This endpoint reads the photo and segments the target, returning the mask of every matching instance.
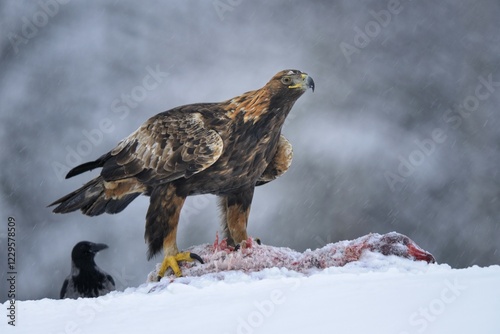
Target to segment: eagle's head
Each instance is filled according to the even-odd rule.
[[[298,70],[293,70],[290,69],[281,71],[274,75],[266,85],[260,89],[247,92],[241,95],[226,101],[224,107],[229,117],[234,119],[239,115],[243,115],[243,122],[251,121],[255,123],[265,115],[271,117],[275,117],[272,115],[281,115],[283,121],[288,114],[296,100],[309,88],[315,89],[315,85],[313,80],[309,75]]]
[[[299,96],[303,94],[310,87],[314,92],[315,85],[313,79],[306,73],[305,73],[298,70],[289,69],[278,72],[266,85],[272,90],[274,94],[282,94],[286,95]]]

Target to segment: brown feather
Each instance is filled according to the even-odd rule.
[[[203,103],[181,106],[153,116],[128,137],[124,139],[111,151],[92,162],[75,167],[68,176],[73,176],[94,168],[102,167],[101,175],[74,192],[53,203],[58,205],[54,211],[63,213],[81,209],[86,215],[97,215],[105,212],[114,213],[121,211],[140,193],[150,196],[150,204],[146,217],[146,239],[149,245],[148,257],[152,257],[162,249],[168,255],[177,252],[176,234],[179,217],[185,198],[190,195],[211,193],[220,196],[223,210],[223,226],[229,240],[237,244],[247,237],[246,227],[255,186],[272,181],[284,173],[290,166],[292,155],[291,145],[281,134],[281,129],[295,101],[309,88],[314,88],[314,82],[305,74],[296,70],[285,70],[278,73],[263,87],[219,103]]]
[[[282,175],[287,171],[290,166],[292,162],[293,154],[293,149],[291,144],[282,134],[279,140],[277,149],[275,154],[272,160],[268,165],[261,176],[259,178],[256,185],[261,185],[269,182],[274,180]]]

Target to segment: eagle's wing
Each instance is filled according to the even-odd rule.
[[[257,181],[256,186],[262,185],[272,181],[276,179],[285,173],[289,168],[291,164],[293,155],[293,149],[291,144],[282,134],[280,136],[277,149],[275,154],[273,158]]]
[[[103,165],[101,175],[105,181],[115,181],[135,177],[143,182],[151,180],[158,182],[168,182],[181,177],[189,177],[207,168],[217,161],[223,150],[223,142],[219,134],[215,131],[206,127],[202,115],[195,112],[173,112],[173,111],[156,115],[143,124],[139,129],[123,140],[110,152],[110,156]]]

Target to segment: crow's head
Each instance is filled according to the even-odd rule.
[[[76,267],[80,268],[84,268],[90,266],[95,266],[94,258],[96,253],[104,249],[108,248],[108,246],[104,244],[97,244],[92,242],[86,241],[81,241],[75,245],[73,249],[71,254],[72,260]]]

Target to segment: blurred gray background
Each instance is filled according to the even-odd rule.
[[[148,197],[137,198],[123,213],[89,218],[79,212],[56,216],[45,206],[96,176],[98,170],[64,181],[64,174],[76,164],[92,160],[105,153],[154,114],[182,104],[221,101],[262,86],[279,70],[293,68],[308,72],[316,81],[316,93],[307,92],[296,104],[283,130],[294,146],[294,161],[288,173],[273,183],[257,188],[250,217],[249,233],[272,245],[290,247],[299,251],[375,232],[396,231],[407,235],[442,262],[454,267],[499,264],[500,163],[500,69],[500,4],[497,0],[483,1],[256,1],[226,0],[204,1],[98,1],[43,0],[39,1],[1,1],[0,10],[1,221],[1,267],[6,265],[6,229],[8,216],[15,216],[17,231],[17,299],[57,298],[61,284],[70,269],[70,251],[80,239],[106,243],[111,247],[97,256],[96,262],[115,277],[119,289],[140,285],[160,258],[147,262],[143,236]],[[191,197],[184,208],[177,237],[180,248],[202,243],[212,243],[219,226],[215,199],[211,196]],[[6,299],[6,290],[2,286],[1,301]],[[5,286],[5,269],[0,280]]]

